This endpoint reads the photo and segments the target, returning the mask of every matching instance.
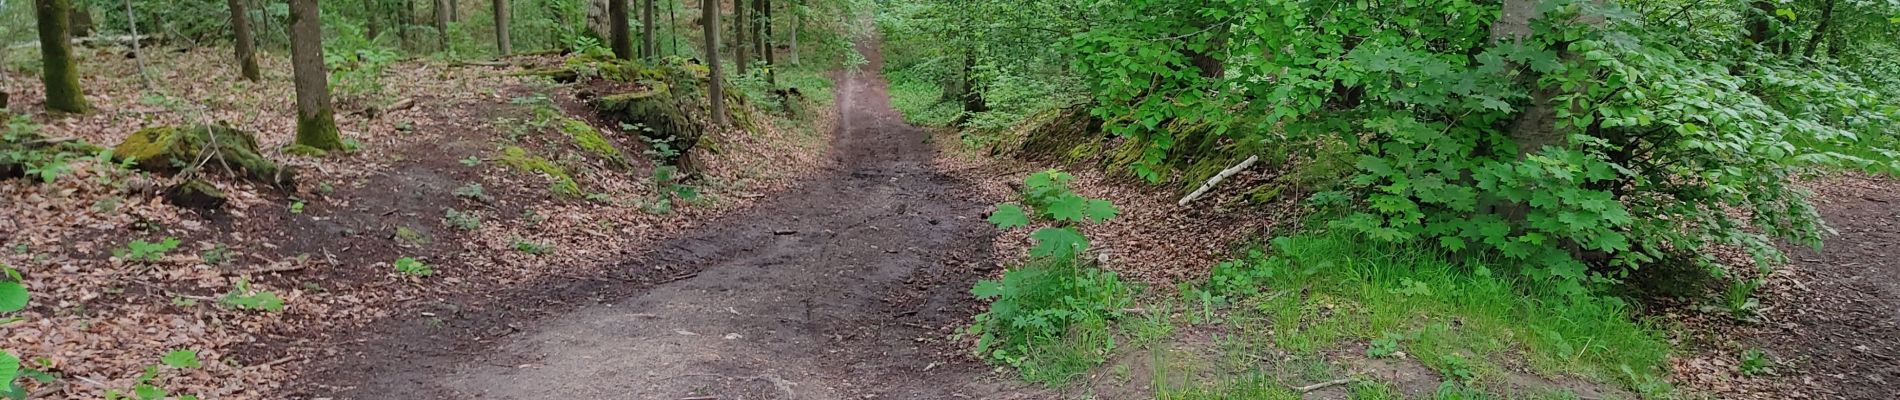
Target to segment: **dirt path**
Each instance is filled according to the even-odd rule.
[[[1892,183],[1858,178],[1841,178],[1818,206],[1828,224],[1840,234],[1827,236],[1822,252],[1799,250],[1792,253],[1794,292],[1774,303],[1785,309],[1771,315],[1778,318],[1757,341],[1811,377],[1814,381],[1800,383],[1809,397],[1831,399],[1900,399],[1900,192],[1894,192]]]
[[[876,56],[863,74],[841,80],[838,94],[843,117],[834,148],[837,165],[829,174],[752,209],[706,223],[701,230],[663,243],[639,260],[609,269],[614,276],[585,277],[468,300],[438,300],[427,314],[386,321],[363,336],[374,338],[345,348],[336,364],[317,372],[303,395],[344,399],[419,399],[442,398],[531,399],[651,398],[788,399],[881,398],[930,399],[1014,397],[985,367],[946,355],[945,334],[974,310],[967,290],[992,262],[987,256],[994,231],[980,219],[986,206],[969,199],[967,185],[933,170],[926,132],[907,126],[890,106]]]

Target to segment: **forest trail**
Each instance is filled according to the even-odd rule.
[[[878,398],[933,399],[1010,397],[1005,385],[979,364],[946,353],[958,351],[944,343],[950,327],[962,323],[975,309],[967,288],[995,263],[989,257],[993,230],[980,217],[987,207],[967,197],[968,185],[932,169],[933,150],[924,131],[907,125],[890,106],[875,47],[865,72],[842,79],[839,90],[842,119],[832,155],[837,166],[800,187],[748,210],[705,223],[702,228],[653,247],[654,251],[609,272],[636,275],[665,271],[657,284],[645,287],[631,280],[577,279],[527,291],[493,294],[486,311],[448,310],[450,321],[385,321],[383,334],[348,351],[311,396],[344,399],[418,399],[441,398],[528,399],[646,398],[793,399]]]

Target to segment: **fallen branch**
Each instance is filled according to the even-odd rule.
[[[462,66],[473,66],[496,67],[510,67],[514,64],[498,61],[489,62],[483,61],[460,61],[455,65]]]
[[[1353,378],[1342,378],[1294,388],[1293,389],[1301,393],[1306,393],[1329,387],[1348,383],[1353,381]]]
[[[1223,170],[1202,184],[1194,191],[1178,201],[1176,205],[1185,206],[1190,202],[1197,199],[1221,182],[1231,176],[1249,167],[1258,161],[1259,157],[1256,155],[1248,158],[1236,165]]]

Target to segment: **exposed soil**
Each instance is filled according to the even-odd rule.
[[[1890,179],[1843,177],[1824,183],[1819,209],[1829,225],[1839,233],[1827,237],[1820,253],[1805,249],[1793,251],[1787,279],[1792,288],[1777,299],[1763,301],[1778,306],[1757,342],[1776,356],[1796,367],[1803,376],[1798,391],[1813,398],[1842,399],[1900,399],[1900,193]]]
[[[330,369],[314,375],[304,395],[350,399],[484,398],[491,399],[658,398],[713,396],[720,398],[996,398],[1022,395],[979,364],[954,356],[946,335],[978,308],[965,289],[987,272],[994,230],[981,220],[987,206],[966,197],[968,184],[931,169],[934,152],[922,131],[905,125],[890,107],[881,77],[865,75],[844,78],[839,90],[843,117],[833,156],[837,163],[832,171],[756,207],[705,223],[699,231],[662,242],[637,260],[607,269],[606,276],[561,280],[542,286],[443,303],[434,314],[398,316],[377,324],[371,340],[350,347]],[[878,71],[876,58],[865,71]]]

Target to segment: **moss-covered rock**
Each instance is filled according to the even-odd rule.
[[[596,128],[582,120],[560,116],[559,130],[573,141],[575,145],[583,151],[606,160],[621,168],[627,168],[631,166],[631,160],[617,147]]]
[[[190,179],[168,188],[164,192],[164,198],[170,203],[180,207],[204,210],[210,210],[222,208],[228,201],[226,194],[208,182],[198,179]]]
[[[216,170],[223,170],[241,178],[280,187],[288,187],[294,184],[294,173],[261,155],[255,136],[222,124],[217,125],[161,126],[141,129],[113,148],[113,155],[123,160],[131,160],[139,169],[163,173],[174,173],[203,166]]]
[[[497,158],[509,166],[525,172],[542,174],[552,180],[550,188],[554,193],[564,196],[577,198],[584,196],[577,182],[566,169],[551,161],[534,154],[519,146],[506,146],[501,149],[501,153]]]

